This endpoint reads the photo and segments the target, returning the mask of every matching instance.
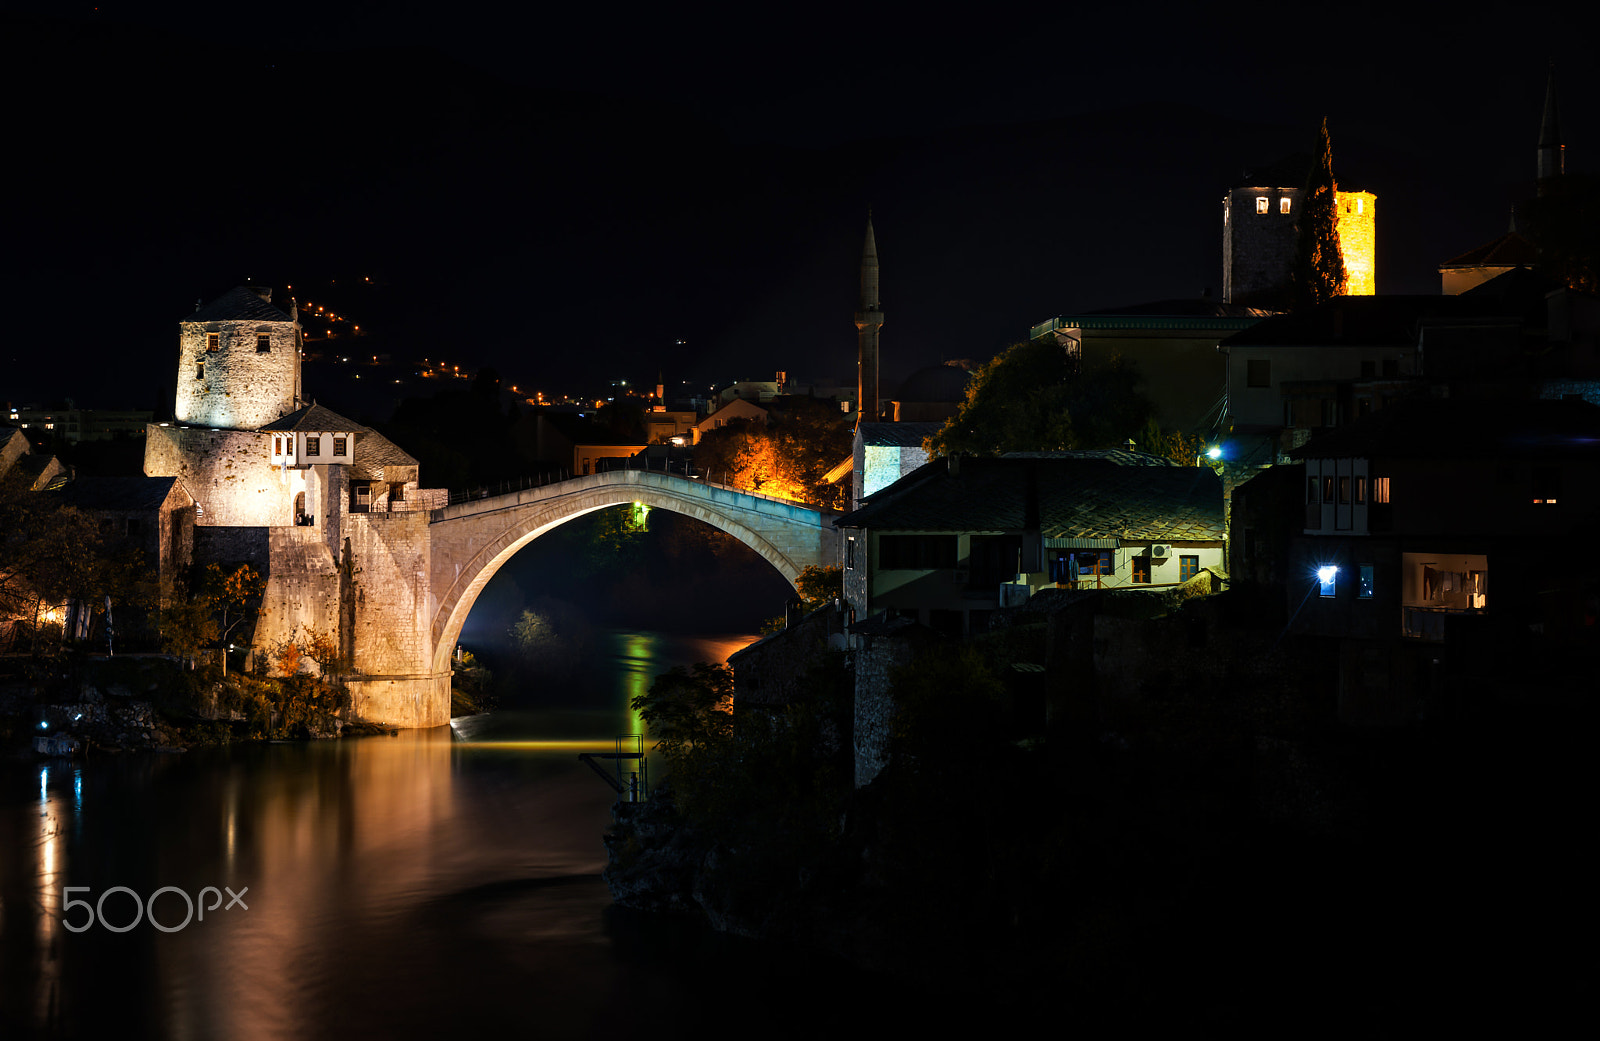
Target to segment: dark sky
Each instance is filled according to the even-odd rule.
[[[371,336],[353,347],[497,368],[508,382],[559,393],[611,379],[723,382],[784,370],[803,379],[853,380],[855,281],[865,212],[873,210],[883,268],[885,383],[948,357],[986,358],[1048,316],[1220,289],[1220,196],[1240,171],[1310,147],[1318,120],[1329,117],[1340,182],[1377,193],[1380,292],[1437,292],[1437,262],[1502,233],[1511,204],[1530,193],[1547,61],[1557,61],[1570,169],[1594,169],[1600,72],[1575,35],[1393,12],[1329,13],[1317,29],[1278,11],[1204,10],[1179,18],[1118,6],[1090,16],[1005,8],[955,18],[845,6],[664,8],[643,15],[599,4],[511,16],[474,3],[351,5],[331,14],[295,2],[247,7],[7,5],[2,34],[15,166],[22,172],[5,221],[9,316],[0,399],[167,408],[177,323],[200,299],[254,278],[339,309]]]

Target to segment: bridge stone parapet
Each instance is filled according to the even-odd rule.
[[[523,546],[560,524],[596,510],[635,502],[692,517],[736,537],[773,565],[792,585],[807,566],[837,564],[838,542],[831,522],[837,513],[657,472],[625,470],[583,476],[553,484],[447,506],[430,513],[433,664],[436,672],[448,670],[450,655],[473,602],[495,572]]]

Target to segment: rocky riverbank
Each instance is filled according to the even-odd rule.
[[[157,655],[137,655],[114,658],[67,656],[53,658],[15,657],[0,660],[0,748],[13,755],[35,755],[35,737],[53,737],[55,749],[73,748],[90,753],[140,750],[178,752],[190,747],[279,738],[321,739],[368,732],[374,728],[341,720],[343,694],[308,675],[282,679],[189,668],[179,659]]]

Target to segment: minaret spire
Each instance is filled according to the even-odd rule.
[[[879,332],[884,320],[879,297],[879,265],[876,250],[870,209],[862,255],[859,305],[855,315],[855,324],[858,330],[858,376],[857,423],[877,421],[879,413]]]
[[[1555,80],[1555,67],[1552,59],[1549,69],[1546,95],[1537,150],[1538,194],[1543,195],[1547,193],[1553,181],[1564,174],[1564,147],[1560,132]]]

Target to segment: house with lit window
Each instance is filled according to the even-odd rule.
[[[1357,420],[1409,395],[1424,393],[1495,399],[1596,395],[1595,381],[1600,372],[1596,343],[1600,312],[1588,297],[1558,287],[1538,273],[1518,267],[1454,296],[1341,296],[1321,306],[1271,318],[1227,338],[1218,348],[1226,358],[1228,415],[1232,430],[1228,459],[1265,465],[1286,460],[1290,450],[1320,433]],[[1484,408],[1481,421],[1489,421],[1490,409]]]
[[[1340,707],[1347,720],[1392,722],[1415,717],[1431,698],[1447,700],[1462,676],[1486,676],[1510,663],[1525,671],[1535,662],[1600,648],[1600,564],[1584,551],[1600,518],[1600,408],[1581,401],[1509,400],[1489,405],[1480,399],[1410,399],[1312,440],[1292,453],[1302,464],[1272,478],[1285,491],[1299,484],[1300,496],[1281,495],[1283,523],[1295,532],[1282,542],[1287,556],[1279,570],[1291,631],[1340,641]],[[1235,523],[1260,523],[1261,512],[1244,505],[1253,495],[1248,484],[1236,492]]]
[[[1182,467],[1154,455],[1119,451],[1019,453],[997,458],[943,457],[866,496],[864,506],[834,522],[842,536],[846,608],[862,619],[886,610],[952,636],[985,632],[994,610],[1022,603],[1045,587],[1150,589],[1180,585],[1206,571],[1223,571],[1225,530],[1221,481],[1209,467]]]

